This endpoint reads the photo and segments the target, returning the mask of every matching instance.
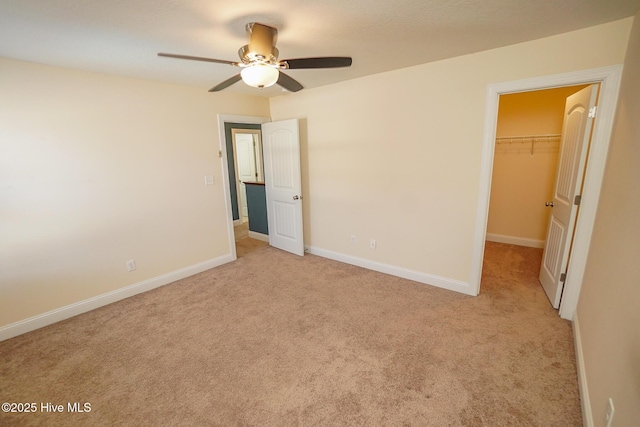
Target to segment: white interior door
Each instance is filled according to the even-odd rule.
[[[296,119],[276,122],[264,123],[262,127],[265,186],[270,245],[283,250],[302,256],[304,255],[300,159],[300,149],[298,123]]]
[[[255,154],[256,144],[253,134],[249,133],[234,132],[233,136],[234,140],[234,151],[236,162],[238,199],[240,203],[240,216],[244,218],[248,217],[245,182],[252,182],[257,181],[256,152]]]
[[[564,278],[567,268],[575,223],[579,206],[576,196],[580,195],[582,188],[582,180],[585,168],[589,143],[591,136],[594,108],[596,102],[598,89],[596,85],[592,85],[566,98],[562,137],[557,175],[552,201],[546,204],[552,209],[549,221],[545,246],[539,275],[539,279],[548,297],[554,308],[558,308],[562,293]]]

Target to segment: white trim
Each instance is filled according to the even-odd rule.
[[[504,243],[521,246],[536,248],[544,248],[545,240],[534,239],[512,236],[498,234],[492,233],[486,233],[486,240],[491,242]]]
[[[134,284],[81,301],[1,327],[0,328],[0,341],[2,341],[58,322],[118,301],[165,285],[227,263],[233,261],[230,254],[215,258]]]
[[[468,283],[448,278],[407,269],[400,267],[339,253],[315,247],[307,247],[306,252],[315,255],[379,272],[406,279],[466,294],[470,294],[470,288]]]
[[[478,199],[472,258],[470,284],[472,294],[478,295],[480,287],[488,214],[499,98],[503,94],[529,91],[581,84],[601,83],[598,113],[596,118],[585,176],[580,213],[576,224],[574,241],[559,313],[562,318],[571,319],[576,308],[587,258],[591,235],[593,228],[613,122],[615,114],[622,70],[622,64],[613,66],[529,79],[492,84],[487,87],[482,153],[480,167]]]
[[[269,241],[269,235],[253,231],[249,230],[248,233],[248,237],[258,240],[263,241],[268,243]]]
[[[221,180],[223,187],[224,198],[227,215],[227,228],[228,244],[230,249],[232,260],[236,260],[237,256],[235,244],[234,222],[233,218],[230,193],[229,172],[227,161],[226,139],[225,132],[225,123],[229,122],[234,123],[260,124],[268,122],[272,119],[267,117],[218,114],[219,140],[219,144],[221,156],[220,157],[222,169],[222,175]]]
[[[586,371],[584,363],[584,358],[581,340],[580,330],[577,313],[576,312],[572,324],[573,328],[576,362],[577,371],[583,422],[584,427],[594,427],[593,416],[590,404],[590,400],[587,383]]]

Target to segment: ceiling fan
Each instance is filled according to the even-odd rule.
[[[312,69],[350,67],[352,63],[352,57],[320,57],[278,60],[279,50],[275,47],[277,38],[277,28],[258,23],[250,23],[246,25],[246,30],[249,36],[249,44],[240,48],[238,52],[240,58],[239,62],[177,54],[163,53],[158,53],[158,56],[174,58],[219,63],[241,68],[241,72],[211,88],[208,92],[218,92],[241,80],[251,86],[261,88],[268,87],[277,84],[292,92],[296,92],[304,88],[299,82],[281,71],[285,69]]]

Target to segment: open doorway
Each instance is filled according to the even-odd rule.
[[[592,118],[588,118],[589,101],[597,102],[597,85],[579,85],[501,95],[499,101],[487,235],[487,245],[505,244],[532,247],[527,251],[505,251],[506,256],[527,257],[525,264],[540,266],[536,275],[552,306],[558,309],[563,288],[562,274],[566,269],[570,253],[570,244],[579,207],[571,206],[573,202],[563,204],[556,197],[558,188],[572,188],[571,192],[581,193],[581,186],[591,127]],[[584,115],[585,138],[575,132],[575,118],[580,114]],[[585,162],[580,164],[570,160],[582,152],[585,156]],[[554,209],[554,200],[557,204],[558,213]],[[581,105],[574,105],[577,99]]]
[[[248,128],[255,125],[242,125],[228,123],[224,125],[231,130],[231,143],[233,151],[233,164],[229,164],[230,183],[233,188],[234,177],[230,174],[235,172],[236,206],[238,217],[234,217],[234,229],[236,252],[237,257],[242,257],[263,247],[268,245],[268,230],[266,212],[266,199],[264,185],[263,160],[261,138],[261,130]]]
[[[569,268],[567,272],[563,295],[559,313],[564,319],[572,319],[576,308],[587,259],[591,234],[595,223],[595,218],[617,102],[622,66],[606,67],[522,80],[492,84],[488,86],[485,122],[480,169],[480,181],[472,262],[472,269],[469,294],[478,295],[480,288],[487,226],[496,132],[496,128],[499,97],[504,94],[537,90],[566,86],[599,83],[600,87],[598,113],[594,122],[592,141],[588,151],[589,160],[583,182],[583,195],[580,207],[580,216],[575,228]]]
[[[264,164],[264,182],[248,186],[257,189],[264,189],[262,200],[262,215],[268,229],[266,239],[269,245],[300,256],[304,256],[304,246],[302,204],[303,197],[301,180],[299,124],[297,119],[292,119],[272,122],[267,118],[218,115],[221,147],[220,154],[222,161],[225,201],[227,209],[229,245],[233,261],[238,258],[234,224],[241,223],[236,182],[237,176],[232,143],[232,129],[245,127],[251,129],[260,129],[264,134],[263,146]],[[249,224],[249,235],[252,231],[251,196],[247,193]],[[236,197],[231,196],[235,191]]]
[[[565,87],[500,95],[496,133],[496,142],[494,154],[487,233],[487,241],[504,243],[543,249],[548,224],[550,208],[544,204],[551,200],[556,174],[566,98],[587,86],[585,85]]]
[[[232,206],[234,240],[236,253],[236,257],[242,257],[263,247],[268,245],[268,233],[266,229],[266,218],[264,186],[263,164],[261,138],[261,124],[225,122],[225,143],[227,150],[227,159],[230,201]]]
[[[260,130],[231,127],[232,138],[231,139],[233,151],[236,188],[237,209],[239,217],[238,221],[243,224],[249,222],[247,194],[247,185],[258,184],[264,184],[263,169],[263,165]],[[232,172],[232,168],[230,168],[230,173]]]
[[[232,214],[234,225],[238,225],[242,223],[242,200],[244,196],[240,192],[244,188],[241,184],[241,178],[238,169],[238,160],[237,145],[234,136],[238,134],[245,135],[249,135],[252,139],[252,135],[260,132],[261,124],[242,123],[226,122],[224,125],[225,136],[224,140],[226,151],[227,174]]]
[[[271,120],[266,117],[219,115],[218,120],[220,131],[220,156],[222,160],[222,180],[225,187],[225,199],[229,221],[228,230],[228,238],[230,250],[234,260],[269,244],[263,240],[269,240],[252,234],[249,228],[249,209],[246,195],[247,183],[252,182],[258,182],[263,179],[262,158],[260,139],[261,124]],[[253,175],[252,179],[247,174]],[[253,154],[254,160],[250,159]]]

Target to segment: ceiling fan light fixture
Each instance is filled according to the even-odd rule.
[[[238,50],[240,62],[236,62],[211,58],[177,54],[158,53],[158,56],[226,64],[235,67],[241,68],[241,72],[211,88],[208,92],[218,92],[242,80],[249,86],[260,88],[268,87],[277,84],[290,92],[298,92],[304,88],[299,82],[280,70],[333,68],[350,67],[352,63],[352,57],[314,57],[278,60],[279,52],[275,45],[278,32],[276,28],[263,24],[253,22],[246,25],[246,29],[249,36],[249,43]]]
[[[256,64],[243,68],[241,71],[242,80],[249,86],[260,88],[269,87],[273,85],[278,81],[279,75],[279,70],[271,66],[262,64]]]

